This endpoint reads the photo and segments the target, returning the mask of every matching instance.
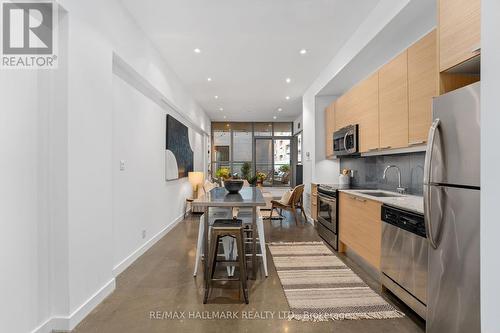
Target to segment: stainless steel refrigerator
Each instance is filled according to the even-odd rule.
[[[429,135],[424,172],[424,206],[427,235],[429,245],[428,272],[427,315],[427,333],[480,333],[480,148],[480,84],[479,82],[438,97],[433,100],[433,122]]]

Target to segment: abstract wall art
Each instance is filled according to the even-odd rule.
[[[166,180],[172,180],[180,178],[187,177],[189,172],[193,171],[193,163],[194,165],[193,156],[194,154],[190,142],[189,128],[167,113],[166,122]]]

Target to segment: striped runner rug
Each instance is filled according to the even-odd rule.
[[[376,319],[400,318],[405,315],[388,303],[365,283],[321,242],[296,242],[292,243],[269,243],[269,248],[290,308],[289,319],[309,321]]]

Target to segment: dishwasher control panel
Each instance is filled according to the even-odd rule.
[[[415,213],[408,211],[396,208],[391,206],[383,205],[381,212],[381,220],[385,222],[412,233],[425,238],[426,236],[426,232],[424,218],[422,214]]]

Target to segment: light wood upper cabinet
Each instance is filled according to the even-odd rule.
[[[341,248],[345,245],[356,253],[377,269],[380,269],[381,247],[381,204],[378,202],[351,195],[346,193],[340,193],[339,200],[339,237]]]
[[[349,104],[349,97],[350,97],[348,93],[346,93],[338,98],[335,102],[334,104],[335,114],[335,131],[336,131],[348,125]]]
[[[480,47],[480,0],[439,0],[438,10],[439,22],[439,55],[440,71],[444,71],[469,59],[479,54],[478,48]]]
[[[380,134],[380,149],[390,149],[408,147],[408,71],[407,50],[379,69],[379,112]]]
[[[333,102],[330,106],[325,109],[325,136],[326,158],[331,158],[334,156],[333,147],[333,134],[335,130],[335,105]]]
[[[428,133],[432,120],[432,98],[438,95],[437,46],[437,32],[434,30],[409,48],[408,51],[408,90],[409,106],[408,110],[409,122],[409,133],[408,144],[411,146],[425,143],[427,140]]]
[[[353,110],[354,120],[353,124],[359,124],[359,148],[360,152],[367,152],[379,149],[379,76],[378,72],[364,80],[352,90]]]

